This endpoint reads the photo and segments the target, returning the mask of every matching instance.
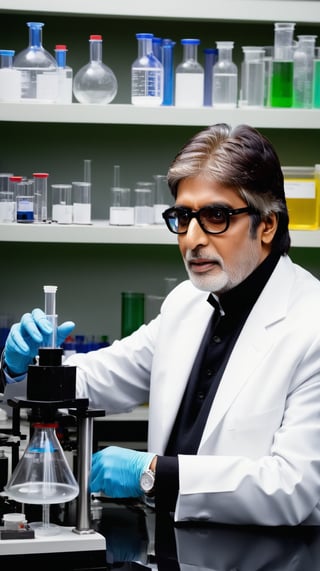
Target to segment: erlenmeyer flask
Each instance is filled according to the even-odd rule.
[[[79,492],[79,486],[68,464],[62,448],[57,437],[56,432],[57,423],[34,422],[33,427],[34,430],[28,446],[19,462],[13,472],[5,488],[5,490],[9,497],[18,502],[30,504],[51,504],[67,502],[75,498]]]
[[[102,35],[91,35],[89,40],[90,44],[90,62],[81,68],[75,75],[73,83],[73,92],[75,97],[79,103],[88,104],[108,104],[115,98],[118,89],[118,85],[116,77],[111,69],[102,62]]]

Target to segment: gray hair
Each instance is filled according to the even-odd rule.
[[[175,199],[180,181],[189,177],[201,176],[217,182],[223,186],[234,189],[248,205],[254,208],[257,214],[251,214],[251,234],[255,235],[257,227],[262,220],[267,220],[273,212],[277,215],[278,225],[272,244],[272,249],[282,254],[288,253],[290,247],[289,218],[285,197],[283,175],[278,156],[270,141],[255,129],[247,125],[240,125],[233,129],[225,123],[220,123],[209,127],[194,135],[182,148],[173,161],[168,171],[167,180],[172,193]]]

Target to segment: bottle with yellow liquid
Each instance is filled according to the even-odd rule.
[[[314,230],[319,229],[320,211],[320,203],[319,199],[320,193],[320,177],[316,184],[315,167],[300,167],[284,166],[282,169],[284,177],[285,194],[289,213],[289,229],[294,230]]]

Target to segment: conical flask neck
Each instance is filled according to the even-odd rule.
[[[29,29],[29,47],[38,48],[42,48],[42,24],[38,24],[28,23]]]

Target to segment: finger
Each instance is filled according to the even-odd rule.
[[[40,331],[42,333],[46,335],[51,334],[52,332],[52,325],[49,320],[48,320],[46,315],[41,309],[37,308],[35,308],[32,312],[31,314],[34,321],[34,322]]]
[[[28,355],[30,349],[28,344],[26,342],[20,331],[20,323],[17,323],[12,326],[6,345],[8,350],[10,350],[27,355]]]
[[[43,341],[43,337],[38,327],[33,318],[32,314],[27,313],[22,316],[20,323],[20,330],[21,334],[27,343],[29,338],[34,342],[39,344]]]

